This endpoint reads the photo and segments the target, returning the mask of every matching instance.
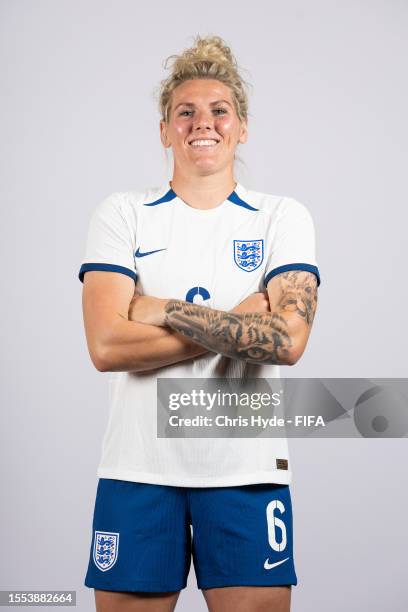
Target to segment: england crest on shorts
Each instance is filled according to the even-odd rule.
[[[250,272],[258,268],[262,263],[264,256],[264,242],[262,238],[258,240],[234,240],[234,260],[238,267],[245,271]]]
[[[102,531],[95,531],[93,554],[93,558],[96,565],[101,571],[106,571],[112,568],[117,559],[119,542],[119,533],[106,532]]]

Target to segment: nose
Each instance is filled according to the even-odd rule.
[[[193,125],[193,129],[196,131],[202,129],[212,129],[214,120],[212,113],[204,110],[200,111],[196,110],[198,111],[194,114]]]

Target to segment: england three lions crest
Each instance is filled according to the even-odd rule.
[[[107,571],[115,564],[118,555],[119,537],[119,533],[106,532],[102,531],[95,531],[93,554],[93,558],[96,565],[101,571]]]
[[[261,264],[264,258],[264,242],[262,238],[258,240],[234,240],[234,260],[238,267],[245,271],[250,272],[258,268]]]

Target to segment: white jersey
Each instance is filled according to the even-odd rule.
[[[86,249],[79,274],[80,281],[88,270],[116,271],[132,278],[145,295],[183,300],[225,311],[230,310],[251,293],[264,290],[269,280],[275,275],[288,270],[305,270],[313,272],[320,283],[315,257],[314,227],[310,214],[305,206],[293,198],[271,195],[247,189],[238,182],[235,189],[222,204],[207,210],[193,208],[178,196],[166,181],[161,187],[145,191],[115,192],[99,203],[91,218]],[[191,359],[150,371],[110,373],[110,414],[102,445],[102,454],[97,473],[98,477],[177,486],[205,487],[265,483],[290,484],[292,475],[286,438],[257,437],[247,438],[157,438],[156,378],[275,378],[279,377],[279,367],[275,365],[255,364],[212,353],[208,353]]]

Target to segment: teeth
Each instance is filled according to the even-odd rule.
[[[196,140],[191,143],[192,146],[211,146],[218,143],[217,142],[217,141],[212,139],[210,140]]]

